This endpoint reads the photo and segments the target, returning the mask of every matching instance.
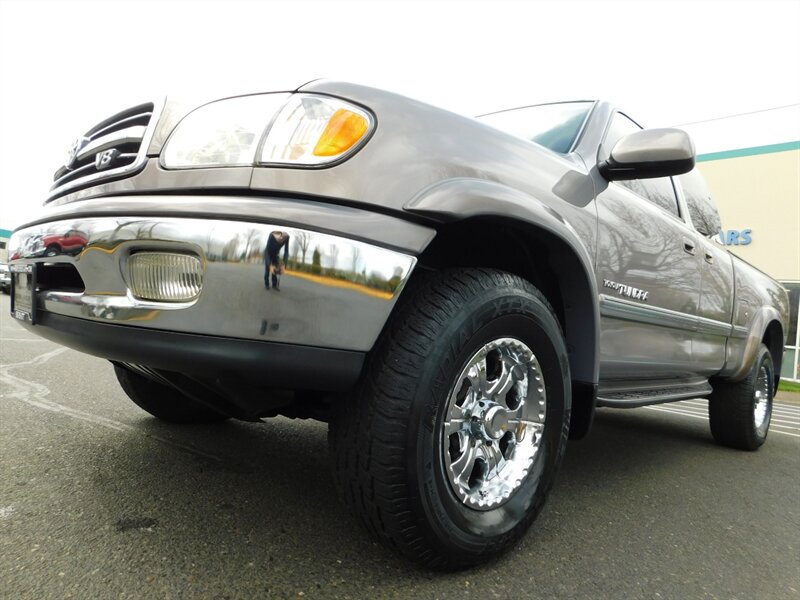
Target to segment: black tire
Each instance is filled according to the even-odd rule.
[[[750,373],[743,380],[735,382],[719,381],[713,384],[713,392],[709,399],[709,420],[712,434],[716,442],[722,445],[748,451],[757,450],[766,440],[770,423],[775,384],[774,367],[771,355],[767,347],[763,343],[758,351]],[[758,418],[756,408],[760,398],[765,398],[766,405],[763,417]]]
[[[564,453],[568,435],[571,391],[567,352],[557,318],[544,296],[528,282],[516,276],[494,270],[474,269],[449,271],[427,276],[410,289],[368,358],[360,384],[330,422],[329,437],[334,463],[334,478],[343,501],[381,542],[430,568],[451,570],[483,562],[509,549],[520,539],[542,508]],[[502,505],[486,510],[473,509],[457,498],[446,471],[442,427],[449,396],[465,362],[488,341],[508,336],[522,341],[531,348],[539,362],[545,383],[547,416],[535,460],[511,496]]]
[[[224,421],[229,417],[200,404],[183,394],[173,387],[159,383],[136,373],[126,368],[115,364],[114,368],[117,379],[123,390],[135,404],[153,416],[165,421],[182,424],[199,423],[212,423]]]
[[[61,251],[60,247],[56,245],[51,245],[46,248],[45,255],[47,257],[51,257],[59,255]]]

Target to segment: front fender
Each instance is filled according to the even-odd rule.
[[[586,201],[571,203],[556,198],[553,203],[561,208],[562,212],[530,195],[496,182],[469,178],[455,178],[430,186],[404,205],[405,210],[446,222],[478,217],[500,217],[513,220],[525,231],[553,247],[556,251],[551,254],[559,261],[556,270],[564,303],[565,321],[565,335],[569,351],[573,379],[590,384],[598,383],[599,311],[598,296],[592,256],[596,230],[596,214]],[[584,188],[592,183],[586,177],[575,177],[576,186],[584,186],[583,190],[576,190],[572,197],[585,199],[592,191]]]

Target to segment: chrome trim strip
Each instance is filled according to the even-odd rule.
[[[54,185],[59,185],[59,182],[75,178],[75,175],[84,171],[89,171],[96,168],[94,161],[76,169],[70,171],[66,171],[64,175],[58,179],[56,181]],[[119,159],[127,159],[136,158],[137,154],[133,153],[121,153],[116,157]]]
[[[70,170],[65,171],[65,174],[55,181],[54,185],[58,185],[59,182],[70,178],[83,171],[92,170],[96,168],[93,161],[90,163],[76,169]]]
[[[604,294],[600,294],[600,316],[641,323],[692,331],[696,331],[696,317],[663,308],[640,304]]]
[[[31,226],[14,232],[8,247],[12,265],[35,263],[42,272],[53,262],[73,265],[83,283],[85,290],[47,288],[36,293],[37,310],[83,319],[169,331],[363,351],[370,350],[391,312],[416,263],[416,257],[343,237],[283,225],[195,218],[134,217],[73,218]],[[190,302],[175,303],[144,301],[134,298],[129,286],[128,261],[132,253],[149,251],[172,252],[195,255],[203,265],[203,287],[198,297]],[[285,263],[285,250],[281,247],[277,258],[266,253],[267,240],[277,232],[289,233],[289,261],[279,282],[281,291],[275,290],[269,267],[276,261]],[[40,239],[69,235],[73,245],[56,256],[44,256]]]
[[[732,337],[732,326],[731,324],[699,316],[697,318],[697,331],[701,333],[726,337]]]
[[[68,182],[60,186],[54,184],[45,200],[45,204],[71,190],[86,187],[96,181],[117,177],[128,173],[133,174],[145,165],[147,158],[147,151],[159,121],[161,113],[166,103],[166,97],[159,102],[154,102],[154,108],[149,123],[142,139],[136,160],[131,164],[116,168],[102,171],[77,179]]]
[[[83,160],[98,152],[123,144],[141,142],[146,132],[146,127],[142,126],[135,126],[115,131],[110,134],[94,139],[79,152],[76,158],[78,161]]]
[[[122,124],[139,120],[145,117],[148,117],[148,124],[152,118],[152,112],[148,111],[144,111],[116,122],[101,129],[89,136],[88,137],[93,140],[103,135],[107,131],[113,128],[118,127]]]
[[[641,323],[725,337],[732,337],[734,329],[731,324],[694,315],[689,315],[664,308],[640,304],[600,293],[600,316]],[[745,328],[743,336],[737,335],[733,337],[746,337],[747,332]]]
[[[746,339],[749,334],[749,330],[747,327],[735,325],[733,328],[732,337],[736,339]]]
[[[98,188],[91,188],[59,198],[49,205],[45,217],[33,222],[23,224],[21,228],[59,220],[77,220],[99,217],[131,218],[131,216],[156,218],[200,218],[273,224],[301,224],[310,230],[348,238],[414,255],[422,253],[436,235],[436,230],[395,217],[366,210],[299,198],[251,197],[228,195],[170,195],[166,203],[164,195],[120,195],[124,183],[131,183],[129,179],[101,185],[110,196],[77,201],[73,199]],[[202,183],[193,176],[201,174],[196,171],[162,171],[152,159],[137,178],[148,182],[141,187],[196,187]],[[251,168],[229,168],[225,169],[208,169],[215,179],[247,186]],[[238,179],[223,180],[224,174],[237,175]]]

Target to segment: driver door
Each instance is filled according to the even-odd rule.
[[[598,248],[596,274],[600,300],[601,322],[600,345],[600,380],[629,379],[649,380],[683,376],[693,373],[692,347],[695,334],[700,290],[699,250],[697,235],[681,216],[672,178],[661,178],[611,182],[597,196],[598,218]],[[641,128],[622,113],[614,113],[602,147],[608,150],[622,137]]]

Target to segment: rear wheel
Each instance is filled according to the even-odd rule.
[[[172,387],[149,379],[115,363],[114,367],[116,376],[122,388],[131,400],[138,406],[150,414],[160,419],[174,423],[210,423],[223,421],[229,418],[193,400]]]
[[[437,274],[420,283],[395,315],[368,360],[361,384],[329,426],[335,478],[343,500],[381,541],[426,566],[447,569],[468,566],[494,557],[517,542],[541,510],[564,452],[568,433],[570,385],[567,355],[559,324],[545,298],[528,282],[510,274],[488,270],[460,270]]]
[[[765,442],[770,424],[775,382],[773,362],[768,348],[762,344],[759,349],[751,371],[745,379],[737,382],[718,382],[714,384],[714,390],[709,399],[709,418],[712,435],[717,442],[723,445],[744,450],[756,450]]]

